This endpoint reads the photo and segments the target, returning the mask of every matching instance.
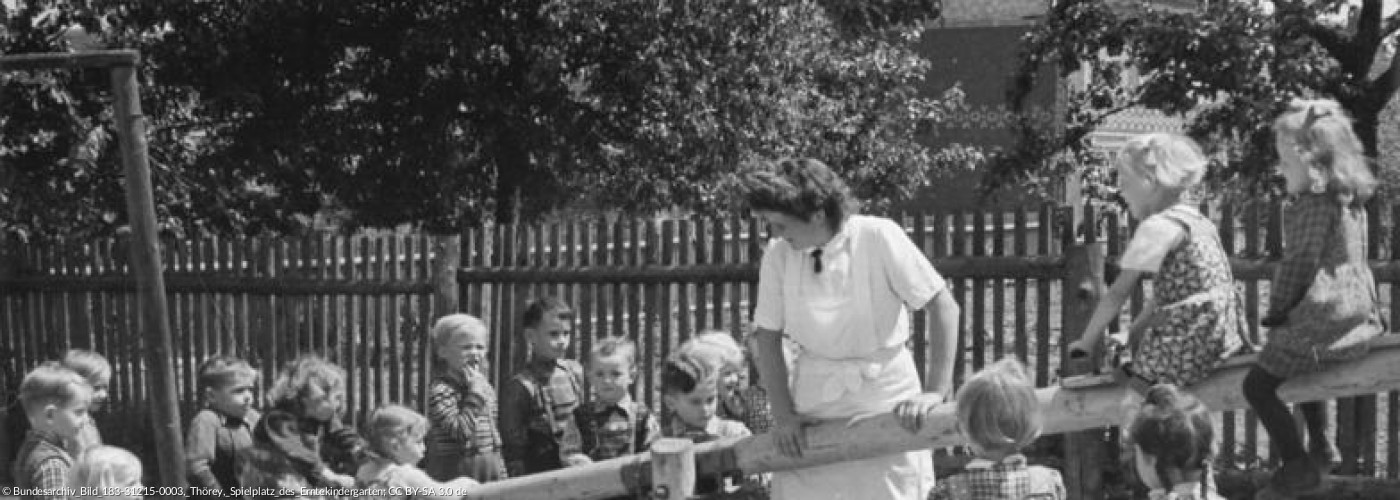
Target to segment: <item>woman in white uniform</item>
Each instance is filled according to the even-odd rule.
[[[735,183],[742,204],[767,223],[772,238],[762,259],[758,298],[753,320],[756,329],[760,375],[769,395],[774,421],[773,436],[782,453],[799,457],[805,445],[803,423],[846,418],[893,411],[898,403],[914,400],[916,414],[951,392],[959,307],[947,291],[945,282],[897,223],[887,219],[853,214],[856,203],[845,183],[824,163],[809,158],[769,163],[739,175]],[[832,499],[924,499],[934,482],[930,452],[916,451],[773,474],[773,498],[781,500]],[[926,308],[933,331],[928,347],[932,364],[927,387],[922,389],[913,359],[905,344],[911,334],[909,310]],[[784,335],[801,347],[789,371],[781,346]]]

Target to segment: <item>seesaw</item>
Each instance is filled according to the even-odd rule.
[[[703,443],[694,447],[696,472],[701,475],[737,470],[746,473],[772,472],[867,458],[900,452],[952,446],[966,443],[957,430],[954,404],[944,403],[932,409],[918,435],[904,430],[890,413],[857,420],[827,422],[808,428],[808,447],[800,458],[781,455],[768,435]],[[477,486],[466,499],[597,499],[646,491],[650,483],[651,454],[645,453],[573,468],[500,481]],[[1317,373],[1288,380],[1280,389],[1281,398],[1291,403],[1366,395],[1400,389],[1400,336],[1387,336],[1373,343],[1372,351],[1363,358]],[[1124,419],[1124,402],[1137,393],[1107,374],[1068,379],[1061,384],[1037,390],[1045,413],[1045,434],[1055,434],[1116,425]],[[1191,388],[1191,392],[1216,412],[1246,408],[1247,404],[1241,391],[1242,380],[1256,358],[1252,354],[1232,358],[1207,379]]]

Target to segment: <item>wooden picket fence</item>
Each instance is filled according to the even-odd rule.
[[[480,315],[493,329],[491,372],[497,385],[527,358],[518,334],[521,315],[529,299],[545,295],[560,296],[577,310],[573,353],[586,352],[599,337],[620,335],[639,343],[641,373],[637,396],[656,405],[659,362],[673,347],[699,331],[711,329],[743,334],[756,292],[757,264],[766,238],[760,223],[749,218],[727,217],[660,220],[585,221],[532,225],[495,225],[450,236],[386,234],[275,239],[206,239],[165,242],[162,251],[176,348],[177,385],[187,416],[198,406],[194,374],[200,360],[217,351],[243,356],[262,369],[264,389],[279,366],[301,352],[320,352],[347,369],[351,420],[385,401],[421,406],[430,360],[426,333],[433,319],[452,308]],[[1066,343],[1061,341],[1066,308],[1064,248],[1100,241],[1111,262],[1126,242],[1130,225],[1125,216],[1084,212],[1091,224],[1074,224],[1067,208],[1046,206],[1016,211],[895,215],[948,281],[963,310],[955,372],[957,381],[1001,356],[1014,355],[1028,362],[1039,385],[1054,383]],[[114,363],[111,409],[101,422],[108,441],[150,451],[149,433],[131,432],[148,422],[142,331],[122,240],[99,240],[41,246],[5,245],[0,261],[0,396],[10,402],[23,371],[72,347],[94,348]],[[1337,440],[1346,458],[1345,472],[1400,478],[1400,403],[1394,393],[1333,403]],[[1207,206],[1211,218],[1221,222],[1221,239],[1233,256],[1251,325],[1257,325],[1271,267],[1282,247],[1278,205]],[[1386,206],[1372,216],[1371,254],[1393,322],[1397,311],[1390,289],[1400,278],[1391,256],[1400,256],[1400,238],[1393,233],[1397,210]],[[1226,454],[1244,463],[1271,455],[1251,414],[1233,412],[1221,420]],[[921,312],[914,314],[912,347],[921,370],[927,370],[924,337],[930,325]],[[1144,302],[1139,292],[1129,308],[1136,313]]]

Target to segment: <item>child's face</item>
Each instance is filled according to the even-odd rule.
[[[768,229],[769,237],[777,237],[788,241],[793,248],[800,249],[808,249],[824,244],[830,237],[830,229],[827,225],[824,213],[820,211],[814,213],[811,218],[807,220],[777,211],[761,210],[755,210],[754,214],[765,221]]]
[[[664,396],[667,404],[675,413],[677,417],[687,424],[696,427],[701,427],[707,424],[716,414],[718,400],[717,395],[717,383],[700,383],[690,393],[671,393]]]
[[[740,389],[744,378],[742,366],[726,366],[720,376],[719,383],[722,395],[726,397],[733,395],[736,391]]]
[[[234,383],[215,388],[207,389],[211,408],[224,415],[236,418],[243,418],[253,406],[255,390],[252,377],[239,377]]]
[[[89,410],[92,398],[90,391],[80,391],[78,396],[62,404],[47,405],[44,410],[44,420],[47,424],[49,430],[61,437],[70,438],[78,435],[80,429],[89,423]]]
[[[622,356],[594,356],[591,361],[588,372],[589,380],[599,401],[603,403],[615,403],[622,400],[627,394],[633,378],[633,370],[629,360]]]
[[[1156,183],[1139,174],[1136,170],[1126,165],[1120,165],[1118,173],[1118,184],[1120,195],[1128,205],[1129,211],[1135,218],[1142,219],[1151,215],[1158,202],[1159,197]]]
[[[437,353],[450,369],[458,370],[467,368],[476,369],[481,366],[488,351],[488,343],[487,332],[483,329],[464,328],[459,330],[444,344],[437,346]]]
[[[411,435],[414,433],[408,433],[395,439],[392,445],[391,454],[390,458],[399,464],[416,464],[422,460],[425,455],[425,445],[422,435]]]
[[[92,388],[92,397],[90,402],[89,411],[101,410],[109,398],[109,392],[110,376],[106,377],[95,377],[88,380]]]
[[[1310,169],[1302,157],[1298,143],[1288,134],[1280,133],[1276,135],[1276,150],[1280,159],[1278,170],[1285,179],[1287,192],[1298,193],[1308,190],[1311,186]]]
[[[305,417],[321,421],[328,421],[336,415],[342,405],[344,397],[343,390],[333,389],[328,392],[322,388],[312,385],[302,397],[302,403],[305,413]]]
[[[547,314],[537,326],[524,328],[524,333],[527,340],[536,356],[551,360],[561,358],[565,353],[571,340],[572,330],[572,319],[562,319],[556,314]]]

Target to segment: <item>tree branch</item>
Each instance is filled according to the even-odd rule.
[[[1380,38],[1383,40],[1389,37],[1398,30],[1400,30],[1400,10],[1385,19],[1382,23],[1382,27],[1380,33]]]
[[[1375,47],[1381,39],[1381,14],[1382,0],[1364,0],[1360,12],[1357,25],[1356,44],[1361,47]]]
[[[1333,57],[1342,63],[1343,68],[1347,71],[1356,73],[1355,65],[1358,58],[1353,49],[1353,40],[1342,31],[1324,25],[1318,22],[1315,15],[1295,2],[1275,2],[1276,8],[1276,19],[1280,25],[1294,24],[1302,34],[1311,38]],[[1363,65],[1360,73],[1364,74],[1366,69]]]
[[[1391,56],[1390,62],[1386,69],[1374,80],[1371,89],[1372,102],[1383,103],[1389,102],[1390,98],[1400,86],[1400,74],[1397,74],[1397,67],[1400,66],[1400,47],[1396,47]]]

